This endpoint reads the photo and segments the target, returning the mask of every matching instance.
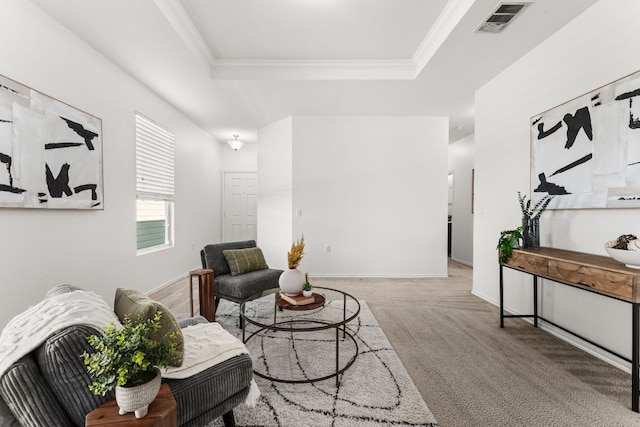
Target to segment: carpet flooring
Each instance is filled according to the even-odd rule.
[[[353,365],[343,373],[338,388],[334,378],[308,384],[289,384],[271,381],[255,376],[262,393],[261,400],[254,409],[241,405],[234,410],[237,426],[333,426],[337,427],[394,426],[414,426],[437,427],[436,421],[410,378],[365,301],[361,301],[360,313],[348,326],[348,332],[352,334],[358,347],[348,338],[340,342],[340,367],[344,366],[359,352]],[[323,377],[335,372],[335,328],[323,331],[291,333],[264,331],[246,342],[254,363],[254,368],[273,377],[297,380]],[[327,301],[324,307],[306,312],[285,311],[278,313],[279,322],[294,319],[298,322],[301,314],[307,319],[326,321],[342,317],[343,301]],[[238,327],[238,305],[221,301],[215,318],[226,329],[240,338],[241,331]],[[268,324],[273,318],[273,299],[251,302],[252,317]],[[347,303],[347,313],[356,313],[356,303]],[[297,327],[317,326],[316,322],[297,323]],[[217,420],[211,426],[222,425],[221,420]],[[258,329],[250,325],[249,330]]]
[[[499,328],[499,315],[496,307],[472,295],[472,268],[450,260],[448,279],[313,278],[312,282],[320,286],[341,289],[366,302],[421,395],[441,427],[492,426],[568,426],[640,426],[640,415],[631,411],[631,384],[630,375],[564,342],[520,319],[507,319],[505,329]],[[184,279],[160,290],[151,296],[164,302],[181,318],[189,315],[188,280]]]

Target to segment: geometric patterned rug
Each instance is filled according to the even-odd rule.
[[[400,426],[414,426],[437,427],[437,423],[366,303],[360,300],[361,309],[358,316],[346,328],[354,337],[358,346],[358,355],[353,365],[343,373],[337,388],[335,378],[308,384],[290,384],[270,381],[254,375],[261,392],[261,399],[255,409],[240,405],[234,411],[237,426],[324,426],[331,427]],[[293,379],[316,378],[335,372],[336,367],[335,344],[335,329],[315,332],[265,332],[252,338],[246,344],[253,361],[254,368],[273,377]],[[227,330],[241,339],[241,331],[238,327],[238,305],[222,300],[216,312],[216,320]],[[355,347],[349,338],[341,341],[339,363],[341,368],[355,355]],[[313,311],[313,317],[321,320],[336,310],[342,311],[342,301],[327,301],[324,307]],[[273,316],[272,303],[258,301],[254,306],[254,316],[266,319]],[[291,312],[284,311],[278,314],[279,320],[286,318]],[[223,425],[221,418],[211,423],[210,427]],[[347,304],[347,312],[355,312],[356,307]]]

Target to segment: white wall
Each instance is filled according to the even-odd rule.
[[[221,153],[221,164],[223,165],[224,171],[235,172],[256,172],[258,167],[257,163],[258,149],[258,144],[245,144],[243,148],[237,151],[232,150],[226,142],[222,142],[220,147]]]
[[[469,265],[473,265],[473,224],[472,203],[472,172],[474,168],[474,135],[470,135],[453,143],[448,145],[449,173],[453,173],[454,186],[453,199],[453,204],[451,208],[452,220],[452,238],[451,259]]]
[[[131,287],[147,291],[173,280],[199,265],[199,249],[207,242],[220,239],[220,145],[148,90],[42,12],[30,2],[18,0],[3,1],[3,12],[0,17],[2,74],[102,119],[105,210],[101,211],[62,211],[27,209],[0,209],[0,292],[0,325],[42,298],[47,289],[61,283],[67,283],[100,293],[108,302],[112,302],[116,287]],[[135,111],[139,111],[175,133],[176,201],[175,248],[136,257],[135,197]]]
[[[446,244],[448,119],[443,117],[304,117],[294,116],[293,121],[293,211],[301,210],[302,215],[293,217],[293,237],[298,238],[304,233],[306,246],[301,268],[312,275],[335,276],[447,276]],[[326,246],[332,247],[328,254],[325,250]]]
[[[498,272],[496,244],[499,231],[520,225],[520,211],[516,194],[518,190],[529,193],[529,123],[530,117],[640,69],[640,56],[635,53],[634,44],[637,39],[637,18],[640,14],[640,3],[636,0],[602,0],[479,90],[476,95],[476,200],[473,293],[494,302],[498,301]],[[552,320],[630,357],[631,305],[545,281],[542,297],[543,314]],[[590,209],[545,212],[541,220],[541,245],[605,255],[604,242],[626,233],[639,234],[638,209]],[[505,273],[505,305],[514,312],[530,313],[532,309],[531,278],[510,270]]]
[[[258,135],[258,245],[262,248],[268,265],[272,268],[287,269],[287,254],[293,240],[292,227],[292,169],[293,155],[292,118],[288,117],[259,129]]]

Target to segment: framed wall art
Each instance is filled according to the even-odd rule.
[[[530,126],[531,140],[531,197],[535,202],[548,194],[555,196],[548,209],[609,208],[640,208],[640,72],[636,72],[531,118]]]
[[[103,209],[102,130],[102,120],[3,76],[0,76],[0,207],[72,209]]]

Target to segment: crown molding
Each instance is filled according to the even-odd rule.
[[[411,58],[403,60],[296,60],[216,59],[179,0],[154,0],[156,5],[170,24],[192,53],[197,58],[205,65],[213,79],[258,80],[414,80],[431,59],[476,0],[449,0],[445,7]]]
[[[412,59],[415,69],[415,73],[414,78],[416,78],[460,22],[475,2],[475,0],[449,0],[447,4],[431,28],[414,54]]]
[[[231,60],[217,59],[211,69],[212,79],[229,79],[288,80],[414,80],[415,70],[411,60]]]
[[[211,68],[215,62],[215,58],[205,41],[179,0],[154,0],[154,2],[165,18],[183,41],[192,54],[203,63],[206,67]]]

